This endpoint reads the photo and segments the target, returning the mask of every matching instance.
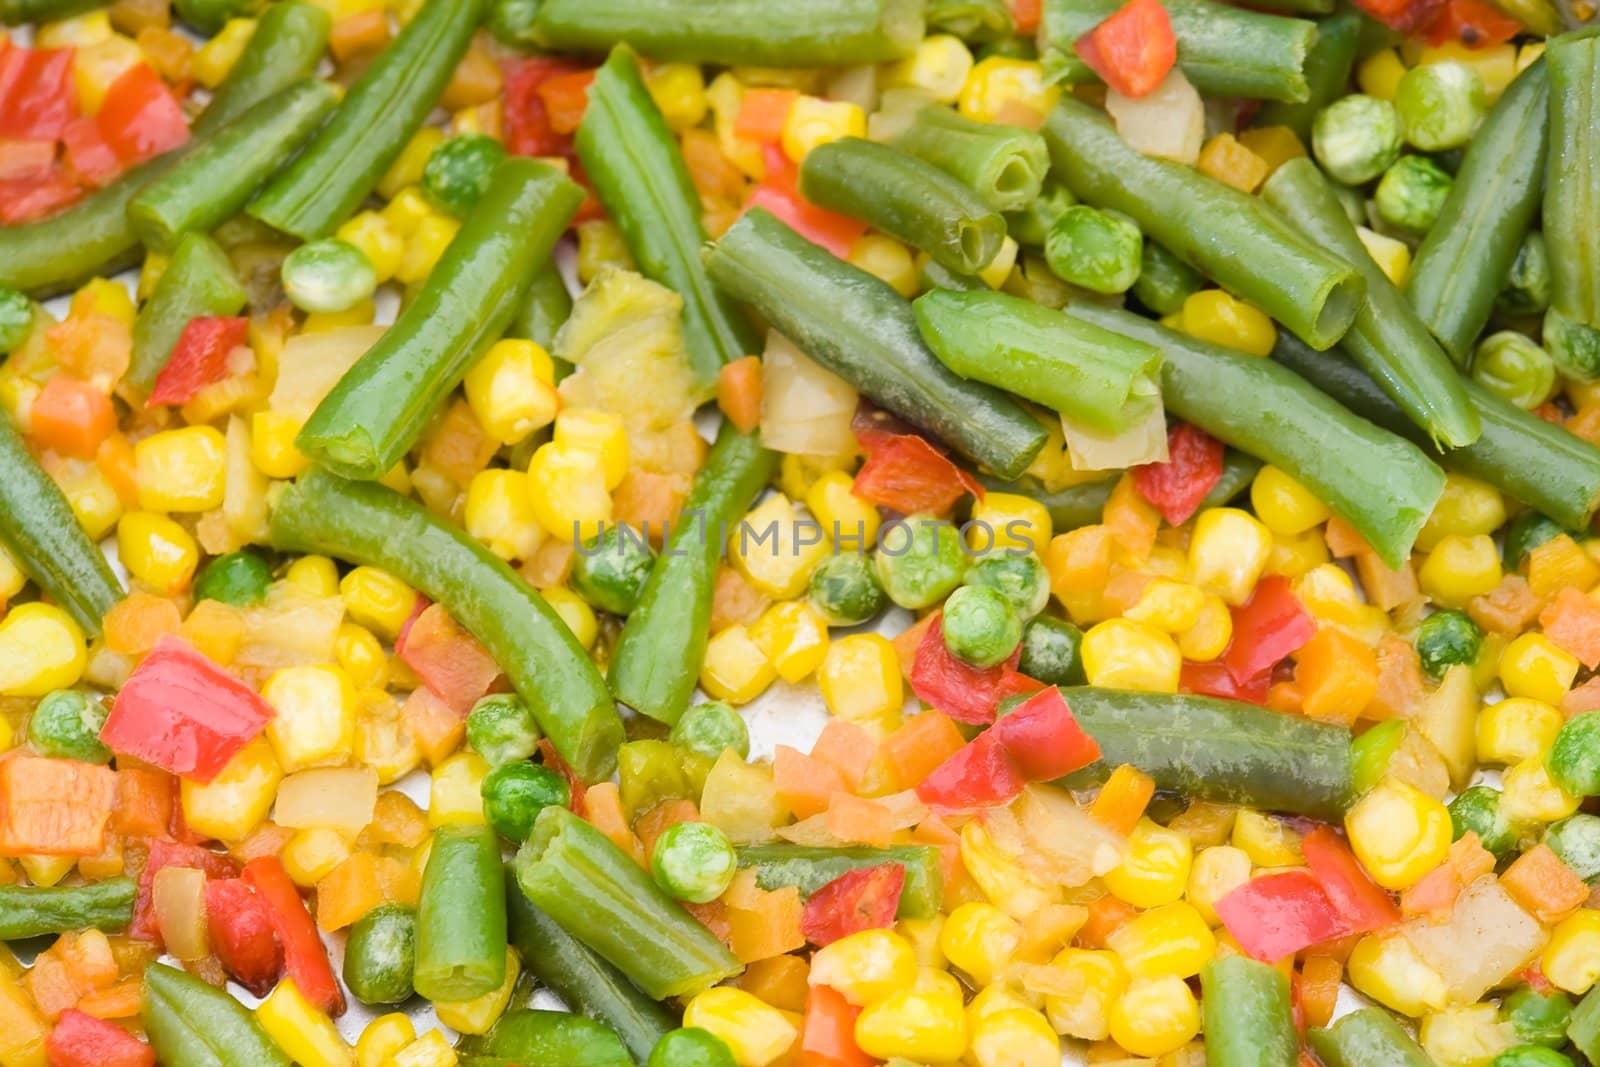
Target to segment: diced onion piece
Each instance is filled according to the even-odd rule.
[[[273,412],[302,421],[306,420],[349,369],[384,335],[385,326],[363,325],[293,336],[286,341],[278,359],[278,373],[268,405]]]
[[[158,870],[152,881],[152,905],[158,928],[168,952],[180,961],[190,961],[204,958],[209,952],[204,894],[207,875],[197,868],[167,866]]]
[[[857,448],[851,424],[859,399],[855,390],[841,378],[817,364],[776,331],[769,331],[763,362],[763,388],[761,418],[761,434],[764,445],[777,451],[804,455],[833,456],[852,454]]]
[[[344,614],[344,602],[340,596],[317,597],[285,581],[273,584],[263,602],[244,609],[242,613],[243,629],[241,646],[234,663],[235,668],[271,671],[283,667],[335,663],[334,646]]]
[[[1507,979],[1531,962],[1548,941],[1548,932],[1514,900],[1492,875],[1484,875],[1461,892],[1447,921],[1436,924],[1424,918],[1410,920],[1401,929],[1423,960],[1447,980],[1452,1005],[1474,1004],[1494,986]]]
[[[1068,886],[1082,885],[1118,866],[1127,851],[1126,840],[1118,833],[1096,820],[1066,792],[1052,785],[1028,785],[1010,808],[1025,844],[1023,850],[1025,861],[1037,873]]]
[[[1084,471],[1119,470],[1137,465],[1168,460],[1166,419],[1163,404],[1154,403],[1142,418],[1119,433],[1107,434],[1062,416],[1061,422],[1073,470]]]
[[[310,769],[289,775],[282,780],[277,793],[274,820],[278,825],[294,829],[329,828],[355,837],[371,822],[377,795],[378,777],[375,771],[368,767]]]
[[[1108,88],[1105,105],[1123,139],[1141,153],[1193,165],[1197,162],[1204,139],[1205,127],[1204,105],[1200,96],[1178,67],[1174,67],[1154,92],[1139,98],[1128,98]]]
[[[227,428],[225,451],[226,475],[222,515],[230,532],[241,542],[266,542],[269,537],[268,479],[258,471],[251,457],[251,432],[245,420],[237,415],[230,415]]]

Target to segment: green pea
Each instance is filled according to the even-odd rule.
[[[1052,271],[1066,281],[1096,293],[1113,294],[1125,292],[1136,282],[1140,272],[1143,238],[1136,224],[1121,214],[1080,204],[1069,207],[1051,226],[1045,244],[1045,256]]]
[[[262,6],[259,0],[174,0],[173,7],[176,14],[183,22],[206,34],[214,34],[221,30],[230,19],[249,15]]]
[[[111,760],[112,752],[98,739],[109,711],[100,700],[79,690],[57,690],[44,696],[35,708],[28,722],[27,737],[31,745],[43,755],[103,765]]]
[[[1020,244],[1031,247],[1042,247],[1045,243],[1050,229],[1066,210],[1076,204],[1076,199],[1062,184],[1048,180],[1039,195],[1027,207],[1005,214],[1009,235]]]
[[[1528,986],[1522,986],[1507,996],[1501,1004],[1501,1017],[1510,1023],[1519,1041],[1558,1049],[1566,1043],[1566,1029],[1573,1007],[1572,999],[1559,990],[1544,995]]]
[[[886,599],[871,562],[864,554],[852,553],[828,557],[813,571],[808,584],[808,598],[831,626],[854,626],[870,620],[882,611]]]
[[[1545,402],[1555,390],[1557,382],[1555,362],[1546,351],[1520,332],[1508,330],[1492,334],[1479,343],[1471,369],[1471,378],[1520,408],[1531,409]]]
[[[488,190],[494,171],[507,154],[503,145],[492,137],[478,133],[467,133],[448,139],[435,148],[425,165],[421,187],[426,198],[437,207],[458,217],[465,217]]]
[[[1016,650],[1022,639],[1022,623],[1007,597],[993,588],[969,585],[955,590],[945,603],[942,619],[943,638],[947,649],[957,658],[980,668],[993,667],[1003,662]]]
[[[1492,1062],[1491,1067],[1575,1067],[1574,1061],[1564,1054],[1542,1045],[1532,1044],[1525,1044],[1507,1050],[1496,1056]]]
[[[611,526],[578,547],[573,560],[571,579],[574,590],[596,609],[625,616],[635,608],[655,562],[655,555],[643,537],[620,526]]]
[[[737,857],[732,843],[720,829],[708,823],[693,821],[674,824],[658,838],[652,851],[651,870],[657,885],[676,899],[694,903],[705,903],[715,899],[727,889],[737,871]]]
[[[303,244],[288,255],[282,264],[282,281],[287,298],[300,310],[312,313],[334,313],[346,311],[372,296],[377,286],[376,270],[366,254],[354,245],[339,238],[323,238]]]
[[[880,531],[874,564],[879,582],[892,602],[910,610],[919,610],[941,601],[961,583],[969,563],[960,533],[951,522],[928,515],[911,515],[900,521],[886,523]]]
[[[1417,66],[1406,72],[1397,85],[1394,103],[1405,140],[1422,151],[1440,151],[1466,145],[1487,111],[1487,92],[1482,78],[1473,68],[1459,62],[1442,62]]]
[[[1582,879],[1593,884],[1600,879],[1600,816],[1584,813],[1579,813],[1567,817],[1549,826],[1544,833],[1543,842],[1553,851]]]
[[[501,836],[518,844],[526,840],[539,813],[549,806],[565,807],[571,802],[570,789],[561,775],[547,767],[527,762],[514,762],[495,767],[483,780],[481,790],[487,823]]]
[[[1507,526],[1503,541],[1502,557],[1506,570],[1518,571],[1526,557],[1535,548],[1565,533],[1561,526],[1540,513],[1529,511],[1519,515]]]
[[[1033,618],[1043,611],[1050,598],[1049,575],[1036,553],[992,554],[980,560],[969,568],[964,580],[967,585],[991,588],[1005,597],[1021,620],[1025,621]]]
[[[391,903],[373,908],[354,924],[347,940],[342,970],[344,981],[358,1000],[368,1005],[389,1005],[401,1003],[413,994],[413,974],[415,959],[416,922],[413,910],[403,904]]]
[[[1337,181],[1350,185],[1362,184],[1380,175],[1398,159],[1402,142],[1399,117],[1394,106],[1387,101],[1362,94],[1354,94],[1343,97],[1318,113],[1312,125],[1312,152],[1323,169]]]
[[[1546,242],[1539,231],[1531,231],[1524,237],[1511,267],[1505,287],[1497,297],[1496,307],[1508,316],[1527,316],[1542,314],[1549,305],[1551,282],[1550,264]]]
[[[1047,616],[1038,616],[1024,626],[1018,670],[1023,674],[1047,685],[1070,686],[1088,684],[1081,658],[1082,631],[1070,622]]]
[[[1563,725],[1546,757],[1546,762],[1551,778],[1570,794],[1586,797],[1600,795],[1600,712],[1586,712],[1570,719]]]
[[[710,760],[716,760],[730,747],[742,759],[749,756],[750,741],[747,725],[738,711],[724,702],[715,701],[697,704],[689,708],[672,728],[668,737],[672,744]]]
[[[248,606],[262,601],[272,582],[272,572],[268,563],[257,553],[247,550],[241,550],[220,556],[213,560],[200,572],[195,581],[194,592],[196,601],[209,599],[240,607]]]
[[[1545,313],[1543,335],[1544,346],[1562,373],[1569,377],[1586,382],[1600,378],[1600,331],[1588,325],[1568,319],[1552,307]]]
[[[1440,677],[1450,666],[1458,664],[1474,665],[1481,652],[1485,634],[1482,629],[1470,616],[1458,610],[1440,610],[1424,619],[1419,626],[1416,639],[1416,649],[1423,668],[1432,677]]]
[[[1385,171],[1375,190],[1374,201],[1379,218],[1390,226],[1416,234],[1426,233],[1434,225],[1453,186],[1453,177],[1425,156],[1405,155]]]
[[[1453,837],[1458,840],[1468,831],[1476,833],[1483,847],[1501,861],[1514,853],[1517,845],[1516,834],[1500,807],[1501,791],[1486,785],[1475,785],[1461,792],[1448,806],[1453,828]]]
[[[22,293],[13,289],[0,287],[0,355],[8,354],[26,342],[33,329],[34,309],[30,300]]]
[[[736,1060],[724,1042],[708,1031],[691,1027],[671,1031],[660,1039],[650,1053],[646,1067],[736,1067]]]
[[[1204,288],[1205,282],[1201,275],[1165,247],[1147,239],[1142,244],[1140,272],[1130,291],[1137,301],[1150,311],[1162,316],[1178,313],[1188,297]]]
[[[525,760],[534,755],[542,734],[531,711],[521,697],[514,694],[490,694],[477,701],[467,717],[466,734],[469,745],[493,767]]]

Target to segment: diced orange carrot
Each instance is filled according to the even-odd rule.
[[[116,414],[110,398],[84,381],[66,373],[59,373],[48,381],[29,409],[29,434],[41,446],[78,459],[94,459],[100,446],[116,429]]]
[[[570,134],[576,131],[581,123],[588,104],[588,89],[595,76],[595,70],[583,70],[546,79],[536,88],[536,93],[545,105],[551,128],[556,134]]]
[[[142,1007],[143,991],[143,978],[132,976],[102,989],[94,990],[81,997],[76,1005],[77,1010],[101,1019],[131,1019],[139,1015]]]
[[[1600,603],[1576,588],[1568,587],[1561,590],[1553,601],[1541,612],[1539,621],[1547,637],[1556,645],[1577,658],[1590,670],[1600,664]]]
[[[1522,632],[1537,618],[1541,606],[1540,599],[1533,591],[1528,580],[1517,573],[1505,575],[1497,586],[1488,593],[1472,598],[1468,603],[1466,610],[1470,617],[1486,630],[1511,636]]]
[[[1570,689],[1562,698],[1561,709],[1568,718],[1589,711],[1600,710],[1600,675]]]
[[[882,750],[900,788],[909,789],[919,784],[936,768],[964,745],[965,741],[954,721],[937,710],[929,710],[909,717],[883,741]]]
[[[1301,694],[1303,712],[1311,718],[1348,725],[1358,719],[1376,692],[1379,675],[1377,657],[1370,646],[1343,630],[1324,625],[1294,656],[1296,661],[1294,680]]]
[[[499,449],[499,442],[487,433],[465,400],[458,397],[432,425],[422,444],[419,464],[443,474],[464,490],[476,474],[483,470]]]
[[[754,622],[770,603],[769,599],[759,592],[735,569],[723,564],[718,570],[713,598],[710,632],[714,634],[735,624],[748,624]]]
[[[1541,843],[1519,856],[1500,878],[1502,887],[1543,925],[1553,925],[1584,904],[1589,898],[1589,887],[1552,849]]]
[[[657,804],[635,821],[634,830],[638,836],[645,856],[652,855],[656,841],[665,830],[676,824],[698,820],[698,809],[693,801],[683,798],[672,798]]]
[[[109,987],[118,978],[118,966],[107,935],[97,929],[90,928],[65,935],[56,943],[62,960],[74,982],[85,992]]]
[[[734,125],[734,132],[737,136],[756,141],[776,142],[780,140],[789,114],[800,94],[792,89],[755,87],[744,90]]]
[[[1088,918],[1074,939],[1080,947],[1098,949],[1106,947],[1108,936],[1139,914],[1137,909],[1109,893],[1087,904]]]
[[[1345,519],[1335,515],[1329,518],[1324,529],[1324,538],[1332,554],[1338,558],[1348,558],[1371,550],[1367,543]]]
[[[408,697],[401,708],[401,719],[404,727],[415,740],[424,759],[431,767],[440,763],[456,750],[465,734],[465,719],[424,686],[419,686]]]
[[[19,755],[0,762],[0,856],[47,855],[95,856],[103,849],[106,829],[117,792],[116,777],[110,768],[77,761]]]
[[[830,717],[812,748],[811,755],[829,764],[838,772],[849,792],[858,792],[869,767],[877,753],[877,742],[863,727],[844,719]]]
[[[796,888],[792,886],[769,892],[754,888],[749,893],[741,896],[737,904],[728,898],[725,914],[729,929],[728,939],[731,950],[744,964],[785,954],[805,946],[805,938],[800,926],[803,903]]]
[[[380,5],[342,17],[333,24],[328,41],[329,49],[341,64],[359,55],[375,52],[383,47],[389,39],[389,29],[387,11]]]
[[[880,847],[888,846],[893,840],[895,819],[892,812],[876,800],[856,797],[846,792],[833,793],[827,809],[825,827],[834,837],[847,842]]]
[[[737,981],[737,985],[765,1003],[784,1011],[803,1012],[808,988],[809,965],[799,957],[785,954],[758,960],[750,964]]]
[[[415,865],[390,856],[383,856],[378,859],[377,876],[384,903],[393,902],[415,907],[419,901],[422,873]]]
[[[773,768],[773,781],[779,799],[799,820],[828,811],[830,799],[834,794],[845,790],[844,779],[833,766],[789,746],[779,744],[775,749]]]
[[[629,827],[620,798],[620,791],[616,783],[602,782],[587,789],[585,795],[586,819],[642,867],[648,867],[647,859],[640,842]]]
[[[1324,956],[1309,956],[1303,963],[1298,977],[1300,1005],[1306,1024],[1313,1027],[1324,1027],[1331,1021],[1339,991],[1343,968],[1339,960]]]
[[[761,362],[759,357],[751,355],[733,361],[725,365],[719,373],[717,387],[717,405],[724,415],[743,433],[750,433],[760,425],[762,394]]]
[[[928,628],[936,616],[931,613],[924,616],[891,640],[904,678],[909,682],[918,649]]]
[[[465,717],[479,698],[485,695],[501,672],[495,660],[475,637],[460,626],[441,604],[431,604],[414,619],[399,650],[400,657],[429,689],[459,716]]]
[[[1132,476],[1124,475],[1113,490],[1104,507],[1103,522],[1110,532],[1114,545],[1132,562],[1141,563],[1149,557],[1161,524],[1161,513],[1139,493]]]
[[[150,651],[161,637],[179,632],[182,625],[182,617],[177,605],[171,601],[151,594],[136,590],[112,607],[104,619],[104,633],[107,646],[111,651],[132,656],[141,656]]]
[[[176,780],[172,775],[154,768],[127,767],[117,771],[117,801],[113,812],[112,825],[116,832],[131,837],[154,837],[166,834],[170,825],[173,808]]]
[[[1008,0],[1016,31],[1020,34],[1026,35],[1034,33],[1039,27],[1042,16],[1043,0]]]
[[[132,445],[122,433],[114,433],[101,443],[96,455],[96,464],[99,470],[113,488],[124,507],[129,509],[136,508],[139,502],[139,492],[134,451]]]
[[[316,888],[316,917],[318,926],[325,931],[335,931],[353,924],[373,908],[384,902],[383,888],[378,876],[378,857],[371,852],[353,852],[319,881]]]
[[[747,183],[743,173],[722,152],[719,140],[713,130],[693,128],[684,131],[681,137],[682,154],[694,185],[704,199],[743,202]]]
[[[1362,550],[1355,555],[1357,570],[1369,603],[1385,611],[1390,611],[1416,600],[1420,594],[1415,571],[1408,559],[1398,568],[1390,568],[1371,550]]]
[[[1421,701],[1425,692],[1419,659],[1412,644],[1397,634],[1390,632],[1384,635],[1377,648],[1378,678],[1377,687],[1365,711],[1366,717],[1375,720],[1399,717],[1408,717]]]
[[[80,313],[75,311],[58,324],[49,328],[46,333],[46,342],[50,353],[62,367],[76,376],[93,384],[109,388],[123,376],[131,363],[132,349],[132,333],[130,324],[116,317],[92,311]]]
[[[676,472],[657,472],[633,468],[612,493],[614,521],[645,533],[655,546],[661,544],[666,531],[676,520],[692,484],[692,476]]]
[[[1302,692],[1293,679],[1272,683],[1267,692],[1266,706],[1276,711],[1286,714],[1302,714],[1304,710]]]
[[[74,1006],[88,990],[78,987],[55,945],[36,956],[34,963],[23,976],[25,988],[44,1018],[52,1022],[64,1011]]]
[[[1091,805],[1090,814],[1103,824],[1125,834],[1131,832],[1138,823],[1155,792],[1155,783],[1150,776],[1130,765],[1124,763],[1114,770]]]

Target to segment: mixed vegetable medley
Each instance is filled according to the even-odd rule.
[[[0,1067],[1056,1067],[1569,1067],[1600,1063],[1600,123],[1600,33],[1591,4],[1535,0],[539,0],[0,0],[0,375]]]

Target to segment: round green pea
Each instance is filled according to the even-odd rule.
[[[1540,231],[1530,231],[1521,243],[1510,270],[1505,287],[1497,297],[1496,307],[1507,315],[1528,316],[1541,314],[1548,308],[1551,288],[1551,272],[1547,245]]]
[[[550,806],[565,807],[571,802],[570,789],[561,775],[547,767],[527,762],[514,762],[495,767],[484,779],[481,788],[486,820],[493,829],[504,838],[519,843],[527,839],[540,812]]]
[[[1515,852],[1517,843],[1516,834],[1500,809],[1500,791],[1487,785],[1475,785],[1461,792],[1448,805],[1455,840],[1469,831],[1476,833],[1483,847],[1498,859],[1503,859]]]
[[[1565,533],[1562,527],[1553,520],[1537,512],[1528,511],[1519,515],[1507,526],[1503,541],[1502,557],[1506,570],[1518,571],[1527,555],[1535,548]]]
[[[33,305],[26,295],[14,289],[0,287],[0,355],[8,354],[26,342],[32,331],[34,319]]]
[[[467,215],[487,191],[496,168],[507,156],[506,150],[500,142],[486,134],[468,133],[448,139],[435,148],[425,165],[421,187],[425,197],[437,207],[458,217]]]
[[[1390,226],[1416,234],[1426,233],[1435,223],[1453,186],[1453,177],[1425,156],[1405,155],[1385,171],[1375,190],[1374,201],[1379,218]]]
[[[1528,986],[1522,986],[1507,996],[1501,1005],[1501,1017],[1511,1025],[1519,1041],[1558,1049],[1567,1042],[1566,1029],[1573,1007],[1572,999],[1559,990],[1544,995]]]
[[[1052,271],[1066,281],[1094,292],[1111,295],[1124,292],[1136,283],[1141,266],[1143,236],[1136,224],[1122,214],[1077,204],[1067,208],[1050,227],[1045,244],[1045,257]]]
[[[1579,813],[1567,817],[1549,826],[1543,835],[1543,843],[1553,851],[1582,879],[1593,884],[1600,879],[1600,816],[1584,813]]]
[[[1575,1067],[1574,1061],[1566,1055],[1551,1048],[1536,1044],[1526,1044],[1511,1048],[1497,1055],[1492,1062],[1491,1067]]]
[[[687,1027],[669,1032],[658,1041],[650,1053],[646,1067],[737,1067],[736,1061],[728,1047],[722,1040],[704,1029]]]
[[[870,620],[882,611],[886,599],[869,558],[859,553],[828,556],[813,572],[808,583],[808,598],[831,626],[854,626]]]
[[[531,711],[521,697],[510,693],[487,695],[476,702],[467,717],[466,735],[469,745],[493,767],[529,759],[537,749],[542,734]]]
[[[1600,331],[1586,324],[1569,319],[1551,307],[1544,316],[1543,344],[1561,372],[1567,376],[1585,382],[1600,379]]]
[[[737,857],[732,843],[720,829],[708,823],[691,821],[674,824],[658,838],[652,851],[651,870],[657,885],[676,899],[693,903],[705,903],[715,899],[726,890],[737,872]]]
[[[1471,370],[1471,378],[1518,407],[1529,410],[1545,402],[1556,389],[1556,363],[1545,350],[1519,331],[1506,330],[1493,333],[1478,344]]]
[[[287,298],[300,310],[311,313],[335,313],[347,310],[372,296],[377,286],[377,271],[366,254],[354,245],[339,238],[323,238],[303,244],[288,255],[282,264],[282,281]]]
[[[1393,105],[1387,101],[1362,94],[1352,94],[1344,97],[1325,108],[1314,119],[1312,133],[1313,154],[1323,169],[1337,181],[1350,185],[1362,184],[1378,176],[1395,163],[1399,156],[1402,142],[1399,118]]]
[[[939,602],[960,585],[969,563],[961,536],[954,524],[928,515],[911,515],[900,521],[886,523],[879,532],[879,543],[874,555],[874,567],[881,586],[893,603],[910,610],[918,610]]]
[[[1419,626],[1416,639],[1416,649],[1423,668],[1432,677],[1440,677],[1451,666],[1458,664],[1473,665],[1481,652],[1485,635],[1482,629],[1470,616],[1458,610],[1451,609],[1438,611],[1424,619]]]
[[[1070,686],[1088,684],[1081,657],[1082,631],[1070,622],[1048,616],[1038,616],[1024,626],[1018,670],[1023,674],[1047,685]]]
[[[1487,110],[1487,93],[1482,77],[1471,67],[1457,61],[1418,65],[1406,72],[1397,85],[1394,104],[1406,142],[1424,151],[1440,151],[1466,145]]]
[[[1546,757],[1547,768],[1552,779],[1570,794],[1586,797],[1600,795],[1600,712],[1586,712],[1570,719],[1563,725]]]
[[[748,757],[750,741],[747,725],[737,710],[725,702],[713,701],[698,704],[688,708],[671,729],[668,740],[676,746],[713,761],[730,748],[742,759]]]
[[[65,689],[52,692],[42,697],[29,719],[26,736],[31,745],[43,755],[103,765],[111,760],[112,752],[98,738],[110,712],[100,700],[82,691]]]
[[[358,1000],[368,1005],[389,1005],[401,1003],[413,994],[413,974],[416,950],[415,915],[411,908],[396,902],[373,908],[354,924],[347,940],[342,970],[344,981]]]
[[[993,667],[1005,661],[1017,648],[1022,639],[1022,624],[1016,612],[1005,595],[992,588],[968,585],[956,590],[945,603],[942,618],[943,639],[947,649],[957,658],[980,668]]]
[[[619,526],[611,526],[578,547],[573,560],[571,579],[574,590],[595,608],[618,615],[628,615],[637,604],[655,562],[655,554],[643,537]]]
[[[268,563],[257,553],[247,550],[241,550],[220,556],[213,560],[200,572],[195,581],[194,592],[196,601],[210,599],[240,607],[258,603],[264,598],[272,580],[272,572]]]
[[[990,555],[971,565],[964,579],[966,585],[990,588],[1003,595],[1023,621],[1032,619],[1045,609],[1050,597],[1049,575],[1038,556],[1031,552]]]

